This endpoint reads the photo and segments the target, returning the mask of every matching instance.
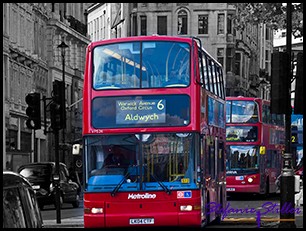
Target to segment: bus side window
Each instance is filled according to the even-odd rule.
[[[272,156],[271,150],[268,150],[267,153],[267,163],[266,167],[269,168],[273,167],[272,166],[272,163],[271,163],[273,159]]]
[[[210,85],[210,80],[208,79],[208,75],[207,60],[205,54],[204,56],[204,51],[203,53],[203,58],[202,56],[203,62],[204,78],[205,89],[208,90],[210,90],[210,86],[209,83]]]
[[[205,83],[203,73],[204,75],[203,71],[204,73],[204,68],[203,64],[204,66],[204,61],[202,57],[200,55],[198,60],[199,64],[199,70],[200,82],[202,85],[203,87]],[[200,50],[199,53],[200,54],[201,54]]]
[[[219,169],[222,173],[224,170],[224,142],[222,141],[219,142],[218,155],[218,165],[220,165]]]
[[[212,141],[209,146],[209,172],[211,175],[212,179],[216,178],[215,177],[215,149],[214,144]]]
[[[207,144],[208,140],[204,137],[203,136],[203,140],[202,142],[203,146],[204,160],[204,175],[208,175],[209,173],[210,159],[208,154],[207,156],[208,149]]]

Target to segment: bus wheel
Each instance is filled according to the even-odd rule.
[[[267,179],[265,186],[265,190],[263,196],[264,198],[268,198],[269,196],[269,180]]]

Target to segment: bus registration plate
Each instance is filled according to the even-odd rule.
[[[235,188],[226,188],[226,191],[235,191]]]
[[[136,218],[138,219],[134,218],[136,219],[130,219],[129,223],[131,224],[129,225],[142,224],[154,224],[154,218]]]

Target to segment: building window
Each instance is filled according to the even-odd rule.
[[[270,30],[267,26],[265,32],[265,38],[266,40],[270,40]]]
[[[218,14],[218,19],[217,30],[217,34],[224,34],[225,30],[224,32],[224,14]]]
[[[106,34],[105,36],[106,28],[106,18],[104,13],[103,17],[103,21],[102,32],[102,39],[106,39],[105,38]]]
[[[133,18],[132,24],[133,22],[132,26],[133,24],[132,32],[132,36],[137,36],[137,16],[135,15],[133,15],[132,20]]]
[[[227,55],[226,62],[226,72],[230,72],[228,71],[232,72],[233,70],[233,64],[234,66],[233,62],[235,53],[235,49],[233,48],[227,48],[226,51],[226,57]]]
[[[180,6],[188,6],[190,4],[186,3],[178,3],[175,5]]]
[[[179,36],[181,34],[187,34],[187,12],[184,10],[180,10],[178,13],[178,32]]]
[[[223,67],[224,63],[224,48],[217,48],[217,60]]]
[[[198,18],[198,34],[208,34],[208,15],[199,15]]]
[[[235,56],[235,68],[234,72],[235,70],[235,75],[239,75],[240,77],[240,73],[241,59],[241,53],[236,53]]]
[[[227,17],[227,33],[229,34],[233,34],[233,24],[232,26],[233,19],[233,15],[229,14]]]
[[[141,28],[140,35],[147,35],[147,17],[145,16],[140,16],[140,26]]]
[[[60,21],[63,21],[66,17],[66,4],[68,3],[59,3],[59,7]]]
[[[269,50],[265,50],[265,61],[266,61],[270,60],[269,53],[270,53]]]
[[[31,152],[31,145],[28,144],[31,144],[31,140],[32,138],[31,133],[23,132],[21,132],[21,150],[27,152]]]
[[[269,61],[265,61],[265,69],[266,73],[269,73],[269,66],[270,62]]]
[[[157,19],[157,33],[160,35],[167,35],[167,16],[158,16]]]
[[[8,130],[8,134],[6,136],[6,151],[10,151],[18,149],[17,148],[17,142],[18,138],[17,140],[18,135],[16,130]]]

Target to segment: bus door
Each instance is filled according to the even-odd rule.
[[[208,204],[207,197],[207,184],[208,186],[206,179],[208,172],[208,154],[207,150],[208,150],[206,137],[203,133],[201,136],[201,140],[200,145],[201,143],[200,153],[201,157],[202,177],[201,188],[200,186],[201,194],[201,206],[202,210],[201,215],[201,219],[202,221],[207,220],[207,215],[205,210],[207,209],[207,202]]]
[[[266,168],[266,154],[265,149],[263,152],[260,147],[259,153],[260,151],[259,156],[259,165],[260,181],[260,186],[259,193],[265,193],[266,185],[266,172],[265,174]]]
[[[224,192],[226,191],[225,184],[222,183],[226,181],[225,169],[224,162],[224,156],[225,152],[224,147],[225,147],[224,142],[223,140],[218,140],[218,146],[217,152],[218,150],[217,163],[217,169],[218,177],[217,175],[218,195],[218,203],[220,203],[222,207],[223,206],[223,202],[225,202],[225,193],[223,193],[224,190]]]
[[[206,140],[208,152],[206,156],[207,158],[206,165],[207,163],[206,169],[207,167],[206,178],[206,189],[207,191],[206,196],[207,194],[206,207],[210,205],[209,204],[212,202],[216,202],[217,196],[217,189],[216,191],[217,183],[216,181],[217,177],[217,158],[218,142],[217,137],[215,140],[213,136],[208,136]],[[211,212],[209,215],[209,222],[213,220],[214,220],[215,216],[216,216],[215,212]]]

